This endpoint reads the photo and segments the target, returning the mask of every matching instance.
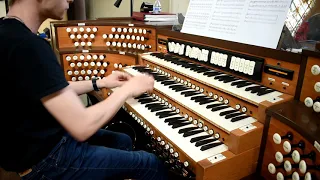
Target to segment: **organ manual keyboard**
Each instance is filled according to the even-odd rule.
[[[156,79],[153,91],[127,101],[123,107],[137,123],[144,127],[146,135],[151,139],[147,146],[150,151],[156,154],[165,161],[167,165],[185,177],[199,179],[240,179],[254,173],[258,162],[258,158],[265,119],[265,110],[270,107],[293,99],[297,95],[296,86],[301,83],[299,79],[301,56],[296,54],[219,40],[174,32],[167,30],[159,30],[157,47],[161,52],[148,52],[139,54],[139,65],[126,66],[122,70],[134,76],[141,73],[151,74]]]

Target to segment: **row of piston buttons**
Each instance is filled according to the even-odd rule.
[[[143,36],[127,35],[121,34],[123,35],[116,34],[112,34],[106,35],[108,34],[104,34],[102,35],[103,39],[107,39],[107,38],[111,39],[115,38],[113,39],[120,39],[118,38],[125,40],[123,39],[131,40],[129,39],[140,41],[140,40],[143,41],[150,39],[148,38]]]
[[[156,140],[160,145],[164,147],[164,149],[169,151],[172,156],[176,158],[179,158],[179,153],[176,151],[174,149],[170,144],[165,142],[165,140],[163,140],[159,135],[156,139]],[[147,124],[133,112],[130,111],[129,114],[130,115],[134,118],[137,122],[138,123],[146,129],[149,134],[153,136],[154,134],[153,130],[146,125]],[[185,167],[188,167],[189,165],[188,161],[186,161],[183,163]]]
[[[98,29],[97,27],[90,28],[90,27],[85,28],[85,27],[76,28],[78,27],[71,28],[70,27],[66,28],[66,31],[69,33],[73,32],[75,33],[79,32],[81,33],[85,32],[89,33],[91,32],[95,33],[99,30]]]
[[[112,42],[112,43],[108,41],[107,43],[106,41],[106,46],[121,47],[126,48],[126,47],[135,49],[139,49],[143,50],[147,49],[151,49],[151,45],[142,44],[138,44],[134,43],[133,44],[129,43],[122,42],[124,43],[118,42]]]
[[[97,69],[91,69],[87,70],[83,70],[77,71],[79,70],[71,71],[73,70],[68,70],[67,73],[69,76],[74,75],[80,75],[78,74],[84,75],[88,74],[89,75],[93,74],[95,75],[99,74],[99,73],[103,75],[104,74],[106,73],[106,70],[102,69],[101,70]]]
[[[92,67],[102,67],[100,66],[107,67],[109,64],[109,62],[97,62],[91,61],[93,62],[82,62],[84,63],[80,62],[74,63],[75,62],[70,63],[70,67],[74,68],[74,67],[78,66],[76,67],[89,67],[89,65]]]
[[[134,28],[120,28],[112,27],[111,30],[112,32],[116,32],[121,33],[121,32],[128,33],[126,32],[133,33],[137,33],[144,34],[151,33],[151,30],[144,29],[138,28],[140,29]]]
[[[82,47],[86,46],[91,47],[92,46],[92,42],[88,41],[88,42],[81,41],[83,42],[74,42],[74,46],[77,47],[82,46]]]
[[[195,91],[201,91],[199,92],[204,93],[204,88],[202,88],[194,84],[192,84],[188,79],[184,80],[181,78],[174,76],[173,77],[174,80],[192,88],[193,89],[197,90]],[[229,100],[228,99],[224,99],[223,97],[216,94],[214,94],[211,92],[209,92],[209,97],[213,97],[216,101],[217,99],[221,102],[224,102],[226,105],[229,104]],[[171,77],[171,74],[157,67],[154,67],[154,70],[166,76]],[[238,110],[240,110],[240,108],[243,113],[247,112],[247,109],[244,105],[241,109],[241,105],[239,104],[237,104],[235,108]],[[150,67],[149,63],[148,65],[147,63],[147,67]]]
[[[319,113],[320,111],[320,96],[318,97],[314,100],[310,97],[307,97],[304,101],[306,107],[310,108],[312,107],[315,112]],[[319,81],[319,85],[320,87],[320,83]]]
[[[91,35],[86,34],[80,35],[82,34],[76,34],[78,35],[72,34],[68,37],[73,40],[77,39],[79,40],[82,39],[80,38],[89,39],[90,36],[90,39],[94,39],[95,38],[95,34],[89,34]]]
[[[187,119],[195,125],[207,132],[208,132],[209,135],[215,135],[213,136],[217,139],[221,138],[220,137],[219,131],[215,133],[213,129],[211,129],[209,130],[208,126],[204,125],[202,121],[201,123],[201,120],[194,119],[186,113],[186,114],[183,115],[185,119]],[[178,113],[180,113],[180,109],[174,106],[166,100],[163,98],[162,98],[156,94],[153,93],[152,96],[154,98],[169,108],[170,108]]]
[[[102,79],[104,77],[102,76],[98,77],[100,76],[90,76],[92,77],[88,76],[84,76],[86,77],[80,76],[79,75],[77,79],[77,77],[73,77],[70,79],[74,82],[78,80],[79,81],[88,80],[96,78],[98,79]]]
[[[75,60],[75,61],[79,59],[80,60],[85,60],[85,59],[89,60],[93,59],[94,60],[99,60],[97,59],[104,60],[106,57],[106,55],[92,55],[88,54],[87,56],[83,55],[81,55],[78,57],[77,55],[73,55],[72,59],[71,56],[67,55],[66,57],[66,61],[68,61]]]

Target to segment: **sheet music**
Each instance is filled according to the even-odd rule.
[[[291,0],[190,0],[189,6],[181,32],[220,39],[271,48],[276,48],[278,43],[291,2]]]

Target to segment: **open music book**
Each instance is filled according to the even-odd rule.
[[[291,2],[291,0],[190,0],[189,6],[181,32],[191,34],[209,37],[253,45],[276,49],[279,41],[284,24]]]

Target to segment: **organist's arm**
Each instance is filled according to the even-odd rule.
[[[112,88],[121,86],[127,81],[130,79],[130,75],[127,74],[123,72],[117,71],[114,72],[105,78],[98,80],[97,81],[97,86],[99,89],[106,88]],[[93,90],[93,88],[92,81],[77,81],[75,82],[69,81],[69,85],[71,89],[72,89],[79,95],[87,93]]]
[[[47,96],[41,99],[41,100],[44,105],[48,110],[73,137],[79,141],[84,141],[91,137],[94,133],[111,119],[121,107],[128,98],[133,96],[137,96],[143,93],[143,92],[151,90],[153,87],[153,78],[149,76],[144,75],[142,76],[137,76],[132,78],[122,86],[116,90],[106,99],[92,106],[85,108],[74,90],[69,86],[61,90]]]

